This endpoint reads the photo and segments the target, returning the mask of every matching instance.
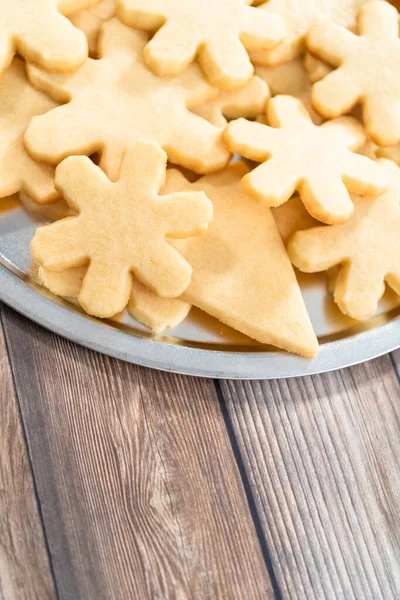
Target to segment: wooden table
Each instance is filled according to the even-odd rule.
[[[400,600],[400,352],[340,372],[302,379],[252,383],[204,380],[151,371],[111,359],[79,347],[48,332],[3,306],[1,310],[0,487],[0,600],[194,599],[305,599]]]

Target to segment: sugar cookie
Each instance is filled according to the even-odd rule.
[[[360,101],[363,107],[363,116],[367,133],[375,143],[385,146],[395,145],[400,142],[400,47],[398,15],[396,9],[387,3],[380,0],[372,0],[363,6],[359,13],[358,20],[360,35],[356,35],[333,23],[326,22],[315,25],[307,37],[308,49],[327,62],[338,68],[313,86],[312,101],[316,110],[326,118],[332,118],[350,111]]]
[[[23,141],[25,131],[32,118],[53,109],[56,105],[43,94],[34,89],[30,84],[26,76],[23,62],[15,58],[11,64],[0,79],[0,198],[6,197],[23,190],[29,194],[33,200],[41,204],[53,201],[58,195],[54,186],[54,169],[47,165],[35,162],[29,155],[25,149]]]
[[[246,50],[267,50],[275,47],[284,35],[283,23],[279,16],[264,12],[250,6],[251,0],[181,0],[118,0],[117,5],[117,13],[123,22],[138,28],[156,32],[153,38],[147,45],[144,52],[144,58],[148,67],[158,75],[171,77],[183,72],[198,54],[199,61],[210,82],[214,85],[226,89],[230,89],[244,85],[253,74],[253,68]]]
[[[32,257],[42,266],[51,271],[59,271],[89,263],[89,267],[77,300],[88,314],[104,318],[109,317],[123,310],[127,304],[132,290],[132,273],[145,285],[160,296],[171,297],[180,296],[190,283],[192,271],[190,266],[165,238],[192,236],[205,231],[212,217],[212,205],[203,192],[174,193],[161,197],[157,193],[163,182],[167,157],[158,145],[151,142],[142,142],[127,150],[122,163],[118,183],[112,183],[101,170],[86,157],[69,157],[56,169],[56,186],[70,206],[79,212],[78,216],[65,219],[38,229],[31,243]]]
[[[215,99],[192,109],[193,112],[206,119],[217,127],[224,128],[227,123],[227,119],[235,119],[241,117],[250,118],[255,118],[265,111],[265,105],[270,96],[269,88],[266,82],[261,78],[254,76],[244,88],[237,90],[221,91]]]
[[[328,65],[315,57],[311,54],[307,52],[305,55],[303,63],[309,78],[309,80],[312,84],[318,82],[332,72],[332,68]]]
[[[318,344],[311,325],[296,278],[270,210],[266,207],[251,200],[241,189],[240,180],[248,170],[243,163],[235,163],[223,172],[203,177],[191,184],[176,170],[168,171],[166,190],[194,191],[204,191],[213,202],[214,218],[206,234],[200,238],[175,241],[174,245],[193,267],[192,282],[183,295],[184,300],[193,304],[227,325],[263,343],[270,344],[311,358],[318,352]]]
[[[104,23],[112,18],[115,14],[115,0],[101,0],[100,3],[90,8],[85,9],[76,13],[70,17],[70,20],[74,26],[85,33],[88,42],[89,52],[91,56],[97,56],[98,40],[101,27]]]
[[[304,40],[311,26],[322,18],[347,28],[354,26],[358,11],[366,0],[270,0],[260,7],[266,11],[280,16],[286,27],[287,34],[283,42],[271,51],[251,51],[251,58],[255,64],[274,65],[288,61],[301,55],[304,50]]]
[[[267,109],[267,119],[271,126],[240,119],[230,123],[225,130],[224,138],[230,150],[262,164],[243,178],[243,189],[251,196],[271,207],[279,206],[288,200],[297,189],[310,215],[328,224],[335,224],[347,221],[353,213],[353,205],[348,192],[376,195],[388,187],[388,177],[385,170],[367,157],[349,151],[361,147],[365,141],[361,125],[352,117],[343,117],[316,127],[300,101],[290,96],[278,96],[269,101]]]
[[[0,52],[0,75],[8,66],[17,52],[27,60],[38,65],[42,68],[55,71],[70,71],[79,67],[87,57],[88,51],[86,38],[83,33],[76,29],[64,15],[95,4],[98,0],[24,0],[0,0],[0,37],[1,41]]]
[[[343,225],[331,227],[319,227],[306,231],[296,233],[290,242],[288,250],[293,264],[303,271],[308,272],[324,271],[337,265],[341,266],[335,285],[334,299],[343,313],[355,319],[364,319],[374,314],[379,300],[383,293],[385,280],[396,293],[400,293],[400,169],[391,161],[383,161],[384,167],[390,175],[390,186],[386,193],[375,199],[354,197],[355,213],[351,220]]]
[[[133,277],[131,295],[127,307],[128,311],[136,320],[150,328],[156,333],[160,333],[166,329],[175,327],[186,318],[190,310],[191,305],[178,298],[161,298],[149,290]],[[66,298],[75,298],[79,295],[87,270],[86,265],[57,272],[50,271],[40,266],[39,271],[39,281],[54,294]]]
[[[126,147],[142,140],[158,142],[167,153],[170,161],[198,172],[206,172],[221,169],[229,161],[230,155],[222,143],[221,130],[188,110],[215,97],[219,92],[206,83],[197,66],[192,64],[182,75],[172,80],[155,76],[143,65],[142,54],[147,38],[144,33],[135,31],[113,19],[104,25],[99,47],[102,58],[98,60],[88,59],[81,69],[72,75],[56,75],[48,74],[34,67],[27,70],[33,84],[59,101],[67,103],[42,117],[33,119],[26,133],[25,142],[29,151],[35,158],[56,164],[71,154],[91,154],[98,151],[102,152],[101,165],[111,180],[117,180],[122,156]]]

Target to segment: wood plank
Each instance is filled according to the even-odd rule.
[[[261,519],[261,524],[270,550],[272,563],[283,598],[307,600],[335,599],[384,600],[400,598],[400,458],[399,433],[400,415],[400,387],[390,356],[335,373],[301,379],[264,382],[221,382],[229,414]],[[395,359],[399,365],[400,354],[396,352]]]
[[[5,342],[2,328],[0,326],[0,600],[7,600],[49,600],[55,598],[55,593],[42,531],[25,442],[23,436]]]
[[[60,598],[119,598],[194,598],[266,599],[274,597],[219,403],[212,382],[151,371],[104,357],[79,347],[44,330],[4,307],[5,330],[30,451]]]

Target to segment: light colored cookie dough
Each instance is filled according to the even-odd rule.
[[[90,263],[77,299],[87,313],[102,318],[113,316],[127,306],[132,289],[132,274],[142,283],[160,296],[179,297],[191,282],[192,268],[167,240],[166,236],[174,238],[197,235],[205,231],[212,218],[212,205],[203,192],[172,193],[161,197],[158,193],[165,176],[167,156],[158,145],[150,142],[142,142],[127,150],[124,157],[118,182],[112,183],[101,170],[88,157],[69,157],[56,169],[56,186],[67,202],[79,214],[38,229],[31,243],[32,256],[39,265],[51,271],[60,271]]]
[[[115,0],[101,0],[100,3],[90,8],[85,9],[76,13],[70,17],[70,20],[74,26],[83,32],[86,36],[88,42],[89,52],[91,56],[96,57],[98,53],[98,39],[101,27],[104,23],[112,18],[115,14]]]
[[[28,61],[37,64],[42,68],[54,71],[69,71],[77,69],[87,58],[88,51],[87,42],[84,34],[75,28],[68,19],[63,16],[95,4],[100,0],[0,0],[0,76],[6,69],[17,52]]]
[[[253,68],[246,50],[268,50],[276,46],[285,33],[282,21],[279,16],[259,10],[250,6],[251,0],[120,0],[117,3],[117,13],[122,20],[129,25],[156,33],[145,49],[144,56],[147,65],[155,74],[171,77],[183,72],[197,56],[206,76],[213,85],[226,89],[243,86],[253,74]]]
[[[308,49],[322,59],[337,68],[313,86],[312,95],[313,106],[323,117],[330,118],[347,113],[359,102],[363,105],[363,117],[368,135],[377,145],[390,146],[400,143],[400,47],[398,13],[394,7],[380,0],[372,0],[363,6],[359,13],[358,22],[360,35],[356,35],[334,23],[326,22],[316,25],[311,29],[307,39]]]
[[[314,357],[318,350],[318,343],[311,325],[296,278],[270,210],[266,207],[252,201],[241,189],[240,180],[248,170],[243,163],[235,163],[223,172],[203,177],[191,184],[177,171],[168,172],[166,191],[174,189],[184,191],[204,191],[213,203],[214,218],[206,234],[200,238],[175,241],[175,246],[193,267],[192,281],[183,298],[227,325],[262,343],[269,344],[308,357]]]
[[[5,197],[21,191],[27,192],[36,203],[43,204],[53,201],[58,195],[54,186],[54,169],[46,164],[37,162],[31,158],[24,146],[24,133],[32,118],[47,112],[54,108],[56,104],[31,86],[26,76],[25,67],[22,61],[16,57],[0,79],[0,198]]]
[[[330,285],[334,285],[334,299],[343,313],[355,319],[364,319],[373,315],[384,290],[384,281],[398,294],[400,293],[400,169],[391,161],[384,161],[385,167],[391,178],[390,187],[386,193],[375,199],[354,197],[355,213],[351,220],[343,225],[331,227],[319,227],[296,233],[289,244],[288,251],[293,264],[304,272],[316,272],[325,271],[340,264],[340,269],[336,279],[331,280]]]
[[[207,84],[196,65],[192,65],[179,77],[172,79],[158,77],[150,72],[143,63],[142,54],[147,41],[147,36],[124,25],[115,18],[104,24],[99,46],[101,56],[99,60],[89,59],[76,73],[69,75],[52,75],[33,67],[28,69],[30,79],[34,85],[65,105],[57,108],[42,117],[33,119],[25,135],[25,143],[30,153],[37,159],[56,164],[69,155],[101,152],[101,167],[112,180],[117,180],[122,157],[126,147],[142,140],[158,142],[167,153],[170,161],[201,173],[217,170],[224,167],[231,158],[221,139],[221,130],[189,110],[193,106],[206,102],[217,96],[219,91]]]
[[[314,218],[329,224],[343,223],[351,217],[354,208],[348,192],[377,195],[387,188],[388,176],[383,168],[368,158],[350,151],[361,147],[366,142],[360,122],[351,117],[345,117],[316,126],[300,101],[290,96],[277,96],[268,102],[267,119],[271,126],[239,119],[230,123],[225,130],[224,138],[230,150],[262,164],[245,176],[242,182],[243,188],[253,198],[271,207],[276,207],[287,201],[297,189],[307,209]]]

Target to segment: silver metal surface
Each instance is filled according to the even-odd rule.
[[[102,321],[87,316],[74,304],[53,296],[39,285],[31,265],[29,243],[40,220],[36,221],[19,205],[12,202],[0,216],[0,299],[24,315],[51,330],[77,343],[108,355],[141,365],[174,372],[207,377],[257,379],[301,376],[334,370],[368,360],[400,347],[400,299],[388,291],[381,302],[376,317],[362,324],[341,315],[326,290],[324,276],[299,275],[299,280],[321,347],[320,354],[313,360],[307,360],[257,344],[197,310],[192,310],[187,320],[165,335],[153,335],[125,313],[114,320]]]

